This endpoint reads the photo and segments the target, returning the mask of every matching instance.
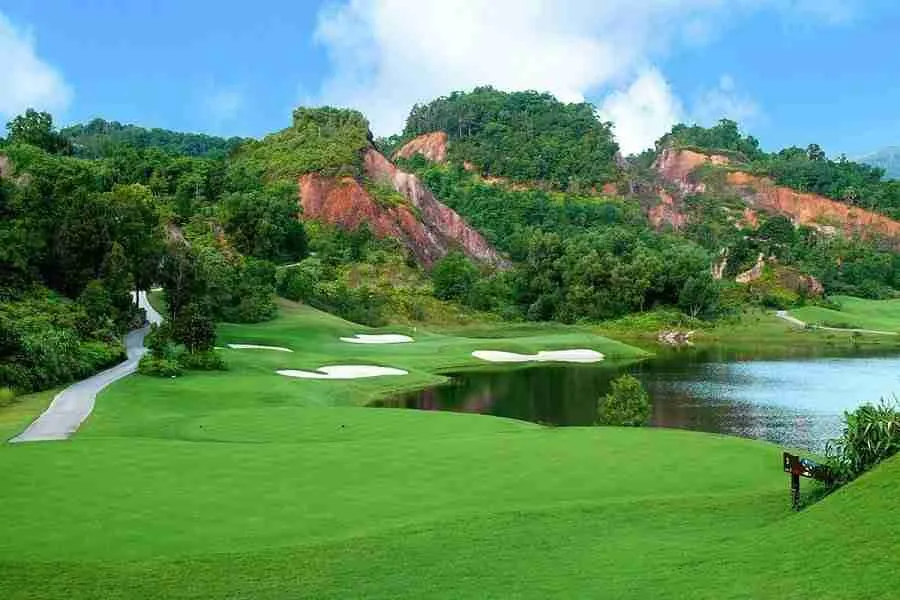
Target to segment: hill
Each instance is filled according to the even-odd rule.
[[[420,135],[442,130],[449,138],[447,158],[459,164],[467,163],[484,175],[502,177],[521,182],[540,182],[555,189],[576,191],[599,187],[618,178],[619,170],[617,162],[618,149],[609,124],[596,119],[594,107],[586,103],[570,104],[559,102],[550,94],[534,92],[502,92],[489,87],[481,87],[469,92],[458,92],[412,108],[401,137],[393,143],[395,147]]]
[[[122,148],[147,149],[153,148],[172,154],[200,157],[212,157],[223,158],[245,140],[238,137],[224,138],[203,134],[178,132],[157,128],[148,128],[97,118],[85,124],[77,124],[61,129],[59,134],[71,141],[75,156],[87,158],[109,157]]]
[[[900,147],[895,146],[882,149],[876,152],[860,157],[858,161],[885,170],[885,178],[900,179]]]

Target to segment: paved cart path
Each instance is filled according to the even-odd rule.
[[[58,440],[64,440],[73,435],[92,412],[97,394],[110,384],[136,371],[139,360],[146,351],[143,345],[144,338],[149,331],[149,325],[130,332],[125,337],[127,360],[113,367],[72,385],[60,392],[54,399],[49,407],[23,432],[9,441],[13,443]],[[149,323],[162,323],[162,318],[149,303],[146,292],[138,292],[138,305],[145,310]]]

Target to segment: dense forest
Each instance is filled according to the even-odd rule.
[[[618,150],[610,124],[598,120],[593,106],[587,103],[571,104],[561,103],[548,93],[528,92],[505,93],[489,87],[480,87],[468,93],[457,92],[424,105],[413,106],[401,138],[392,141],[392,145],[420,134],[440,130],[446,131],[451,141],[449,149],[451,159],[472,164],[482,173],[522,182],[539,182],[555,189],[582,191],[616,180],[619,168],[616,161]]]
[[[199,157],[224,158],[229,152],[243,143],[244,139],[237,137],[225,138],[193,133],[183,133],[157,128],[150,129],[97,118],[86,124],[78,124],[62,129],[59,135],[71,143],[72,153],[76,156],[86,158],[97,158],[113,156],[120,148],[132,148],[137,149],[154,148],[170,154]]]
[[[155,147],[120,146],[113,156],[88,160],[74,157],[68,139],[53,127],[51,115],[31,111],[9,122],[8,135],[0,147],[0,351],[0,384],[22,392],[44,388],[82,376],[117,361],[122,357],[121,334],[143,321],[130,292],[159,284],[165,287],[168,307],[167,324],[156,335],[154,359],[163,364],[217,365],[209,356],[213,341],[215,320],[258,321],[274,315],[275,270],[272,261],[297,260],[306,254],[306,241],[302,225],[296,218],[295,191],[270,188],[258,179],[254,190],[247,180],[233,175],[224,159],[178,155]]]

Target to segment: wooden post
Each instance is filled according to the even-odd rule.
[[[798,511],[800,510],[800,475],[792,472],[791,477],[791,494],[792,506],[793,510]]]

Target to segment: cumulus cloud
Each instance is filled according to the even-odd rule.
[[[717,86],[704,91],[697,101],[692,114],[694,121],[704,125],[711,125],[722,118],[727,118],[746,125],[760,116],[761,111],[758,105],[750,98],[739,91],[733,78],[729,75],[722,75]]]
[[[0,12],[0,55],[2,62],[0,69],[0,116],[10,118],[23,112],[28,108],[51,111],[62,111],[68,106],[72,96],[71,89],[56,70],[37,56],[34,39],[30,32],[17,29],[7,17]]]
[[[533,89],[550,92],[566,102],[600,98],[601,114],[615,121],[621,144],[628,152],[649,145],[662,126],[680,115],[680,104],[662,75],[653,65],[680,45],[702,45],[716,38],[732,19],[753,10],[804,11],[816,10],[812,0],[523,0],[443,0],[435,3],[416,0],[345,0],[331,3],[319,15],[315,38],[327,51],[334,70],[314,98],[317,103],[354,107],[367,114],[377,135],[399,132],[412,105],[450,92],[488,84],[504,90]],[[821,0],[840,8],[847,0]],[[825,19],[838,14],[836,9],[822,12]]]
[[[234,119],[238,114],[244,105],[244,96],[242,92],[234,89],[216,89],[207,95],[204,104],[210,118],[216,122],[224,122]]]
[[[624,154],[637,153],[650,146],[656,140],[670,130],[673,125],[681,120],[684,112],[680,102],[673,94],[670,86],[657,69],[647,69],[636,78],[627,88],[610,93],[603,102],[597,114],[602,120],[613,122],[615,135]]]

